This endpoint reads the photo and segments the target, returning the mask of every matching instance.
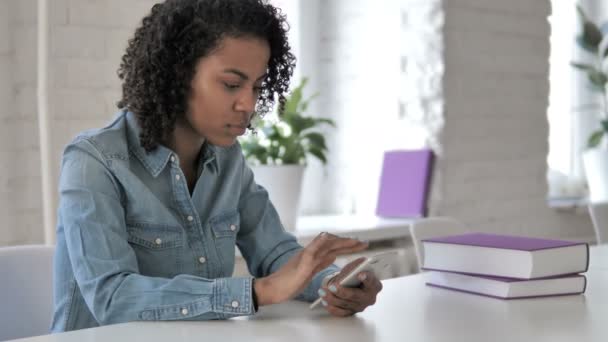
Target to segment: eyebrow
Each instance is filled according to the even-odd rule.
[[[228,68],[223,70],[224,73],[230,73],[234,74],[238,76],[242,79],[244,80],[248,80],[250,78],[245,73],[237,69],[232,68]],[[267,73],[265,73],[256,80],[260,80],[266,77],[267,75]]]

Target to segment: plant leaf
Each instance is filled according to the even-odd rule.
[[[308,78],[303,78],[301,83],[296,87],[292,90],[291,94],[287,97],[283,111],[278,115],[280,116],[292,114],[297,113],[300,104],[302,100],[303,93],[303,89],[308,81]]]
[[[593,47],[593,46],[588,44],[584,39],[582,35],[576,38],[576,41],[580,47],[581,47],[585,50],[596,55],[598,50],[597,47]]]
[[[588,21],[584,23],[584,27],[583,38],[588,44],[597,48],[603,38],[602,32],[599,29],[593,22]]]
[[[299,164],[299,161],[305,157],[305,152],[300,140],[293,138],[286,141],[283,145],[285,149],[284,154],[281,156],[283,164]]]
[[[248,160],[257,160],[262,164],[274,163],[279,164],[298,164],[305,163],[308,155],[316,156],[323,164],[327,163],[326,155],[327,147],[325,138],[322,133],[313,129],[320,124],[327,124],[335,127],[335,123],[329,119],[311,117],[302,115],[308,108],[309,103],[319,94],[317,93],[307,98],[303,98],[303,89],[307,82],[307,78],[303,78],[301,83],[292,90],[285,98],[284,106],[278,109],[278,121],[274,118],[262,120],[261,118],[257,127],[259,135],[245,139],[240,139],[243,153]],[[285,124],[291,128],[291,134],[285,137],[280,134]]]
[[[248,160],[257,160],[261,164],[267,164],[267,156],[268,158],[267,150],[262,146],[259,143],[256,139],[249,140],[243,141],[242,140],[241,144],[244,156]]]
[[[574,62],[569,63],[574,67],[580,70],[588,71],[591,70],[596,70],[595,67],[589,64],[580,63]]]
[[[309,98],[303,101],[302,102],[299,109],[302,113],[307,111],[309,103],[320,94],[317,92],[309,97]]]
[[[604,131],[600,130],[594,131],[591,135],[588,140],[588,144],[587,144],[589,148],[593,148],[599,145],[603,137],[604,133]]]
[[[314,118],[308,117],[304,117],[297,115],[299,116],[294,116],[291,118],[292,120],[291,124],[293,132],[293,134],[298,135],[303,131],[309,128],[315,127],[315,123]]]
[[[592,84],[596,86],[601,90],[605,90],[604,89],[605,86],[608,81],[608,76],[602,72],[596,71],[598,70],[593,69],[588,71],[588,77]]]
[[[319,124],[322,123],[328,124],[333,127],[336,127],[335,122],[333,120],[325,118],[315,118],[315,122]]]
[[[602,41],[603,35],[599,28],[591,21],[588,18],[580,5],[577,5],[577,11],[583,23],[583,31],[581,36],[583,44],[583,47],[587,49],[590,48],[597,52],[598,47],[601,41]]]
[[[608,133],[608,120],[606,119],[602,120],[600,121],[602,122],[600,122],[603,129],[603,131]]]
[[[320,150],[327,150],[325,139],[323,135],[317,132],[310,132],[312,133],[308,133],[303,137],[308,139],[310,143],[310,148],[312,148]]]
[[[311,154],[317,158],[325,165],[327,162],[324,152],[318,149],[311,148],[310,150],[309,148],[309,153]]]

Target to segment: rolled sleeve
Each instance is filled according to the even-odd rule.
[[[224,318],[228,318],[236,316],[251,315],[255,313],[252,295],[252,278],[223,278],[217,280],[215,303],[214,311],[221,314]]]
[[[200,320],[205,318],[212,319],[224,319],[234,317],[254,314],[251,290],[251,278],[220,278],[209,282],[210,290],[214,295],[201,296],[199,300],[192,300],[181,303],[160,306],[141,311],[139,318],[142,320]]]

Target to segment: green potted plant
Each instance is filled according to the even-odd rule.
[[[271,200],[275,206],[285,228],[292,231],[295,227],[304,170],[309,156],[315,157],[325,165],[327,161],[326,155],[327,149],[325,137],[320,129],[323,125],[336,127],[331,119],[313,117],[304,115],[311,101],[316,95],[305,98],[302,92],[308,81],[305,77],[301,83],[291,91],[283,106],[279,106],[275,112],[267,117],[255,117],[252,123],[256,133],[242,137],[240,141],[245,157],[252,168],[257,183],[263,186],[268,190]]]
[[[582,25],[582,32],[576,39],[577,44],[592,57],[588,63],[572,62],[572,66],[586,73],[590,86],[590,91],[600,94],[602,99],[600,106],[595,110],[599,117],[599,128],[590,134],[587,143],[587,149],[583,154],[583,163],[589,189],[589,200],[594,203],[608,201],[608,153],[606,136],[608,132],[608,99],[607,95],[608,73],[608,35],[589,19],[580,6],[576,6]],[[608,28],[608,23],[601,26]]]

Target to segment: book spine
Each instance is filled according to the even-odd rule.
[[[587,243],[585,243],[586,248],[587,262],[584,271],[581,272],[587,272],[589,268],[590,260],[590,253],[589,244]]]
[[[441,269],[429,268],[425,267],[421,267],[421,270],[426,271],[432,271],[448,273],[459,274],[474,276],[482,276],[501,278],[517,280],[536,280],[565,277],[577,275],[580,273],[586,272],[586,270],[582,270],[579,272],[572,272],[547,276],[529,278],[523,277],[519,277],[505,276],[501,274],[487,274],[479,273],[463,272]]]
[[[577,292],[560,293],[556,294],[540,295],[529,296],[509,297],[503,297],[472,291],[440,285],[435,284],[428,282],[426,284],[427,286],[445,289],[458,292],[471,294],[486,297],[505,300],[522,299],[540,298],[553,297],[573,295],[578,295],[584,293],[586,289],[586,277],[585,280],[585,284],[582,290]]]

